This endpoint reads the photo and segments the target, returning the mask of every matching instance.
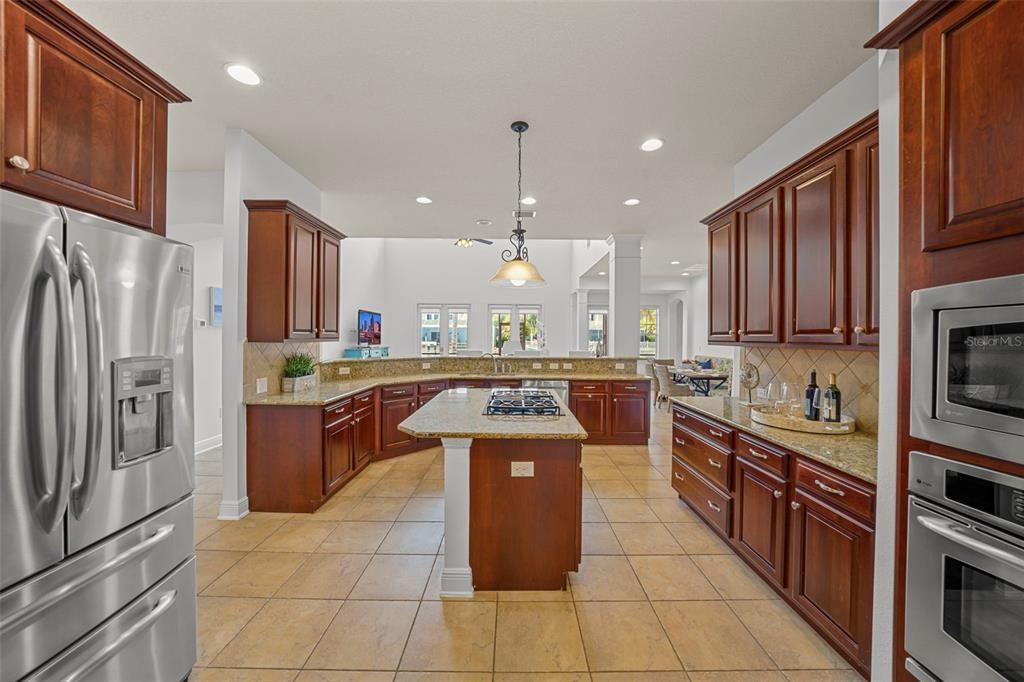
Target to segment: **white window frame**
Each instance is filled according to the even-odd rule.
[[[610,311],[608,305],[589,305],[587,309],[587,320],[586,341],[587,347],[580,349],[590,351],[590,316],[596,314],[603,314],[605,317],[604,340],[603,349],[607,354],[608,338],[608,324],[610,320]]]
[[[496,352],[493,348],[492,317],[494,312],[506,310],[510,312],[510,337],[508,344],[514,349],[512,353],[524,351],[520,342],[519,325],[519,317],[520,309],[527,311],[537,310],[539,323],[543,329],[544,323],[544,307],[540,304],[529,304],[525,303],[505,304],[489,304],[485,321],[486,325],[486,352]],[[546,337],[543,344],[538,350],[543,351],[546,346]]]
[[[425,303],[419,303],[416,307],[415,327],[416,331],[416,343],[419,349],[419,357],[444,357],[450,355],[448,351],[449,331],[449,309],[465,310],[467,314],[467,347],[471,347],[472,333],[472,306],[467,303],[447,303],[443,304]],[[439,342],[440,354],[424,354],[422,348],[422,316],[424,309],[439,309]]]
[[[661,337],[662,315],[661,310],[661,306],[657,305],[645,305],[641,304],[640,310],[655,310],[655,341],[653,354],[645,354],[642,352],[638,352],[638,357],[649,358],[658,358],[658,348]],[[638,325],[637,331],[638,335],[642,330],[641,324],[642,322],[642,315],[637,321]],[[641,339],[640,343],[643,343]]]

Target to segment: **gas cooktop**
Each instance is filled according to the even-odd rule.
[[[493,389],[484,412],[487,415],[561,416],[563,414],[551,391],[534,389]]]

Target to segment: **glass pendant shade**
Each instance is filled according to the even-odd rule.
[[[489,281],[492,286],[515,288],[537,288],[546,286],[546,282],[533,264],[528,261],[519,259],[514,259],[502,263],[497,272]]]

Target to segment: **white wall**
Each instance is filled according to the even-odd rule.
[[[477,245],[468,249],[456,248],[449,239],[410,239],[348,238],[342,244],[341,331],[342,343],[323,348],[323,358],[338,357],[343,347],[355,346],[357,309],[369,309],[382,313],[382,344],[389,346],[392,356],[407,357],[419,355],[417,304],[470,304],[470,347],[489,350],[488,305],[493,304],[538,304],[542,306],[548,351],[553,355],[565,355],[573,344],[573,315],[570,304],[571,283],[570,272],[572,242],[568,240],[533,240],[529,241],[530,257],[548,283],[544,288],[521,290],[492,287],[488,283],[500,264],[501,248],[497,242],[493,246]]]
[[[734,195],[740,195],[877,109],[878,101],[878,70],[876,60],[873,54],[866,62],[834,86],[743,158],[734,168]],[[800,77],[797,72],[791,77]]]
[[[242,199],[288,199],[316,216],[320,216],[322,196],[320,189],[282,161],[247,132],[236,127],[225,130],[224,196],[223,205],[224,242],[223,273],[224,296],[223,361],[222,375],[224,430],[223,441],[224,489],[220,518],[239,518],[247,513],[245,443],[245,410],[242,387],[242,359],[246,330],[247,213]]]

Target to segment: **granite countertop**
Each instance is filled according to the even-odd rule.
[[[483,415],[490,393],[489,389],[456,388],[447,390],[439,394],[397,426],[399,430],[420,438],[540,439],[547,440],[582,440],[587,438],[587,433],[561,400],[555,395],[563,414],[559,416]]]
[[[767,426],[751,421],[749,406],[740,405],[739,398],[721,397],[687,397],[672,397],[672,402],[685,406],[710,417],[729,424],[809,458],[826,464],[838,470],[873,484],[877,483],[877,465],[878,455],[877,438],[875,434],[859,431],[845,435],[831,435],[811,434]]]
[[[628,373],[601,374],[565,373],[552,373],[491,374],[477,373],[422,374],[376,377],[321,383],[316,388],[298,393],[260,394],[247,396],[245,400],[247,405],[301,406],[322,405],[345,398],[366,390],[381,386],[451,379],[518,380],[525,379],[591,381],[652,381],[650,377]]]

